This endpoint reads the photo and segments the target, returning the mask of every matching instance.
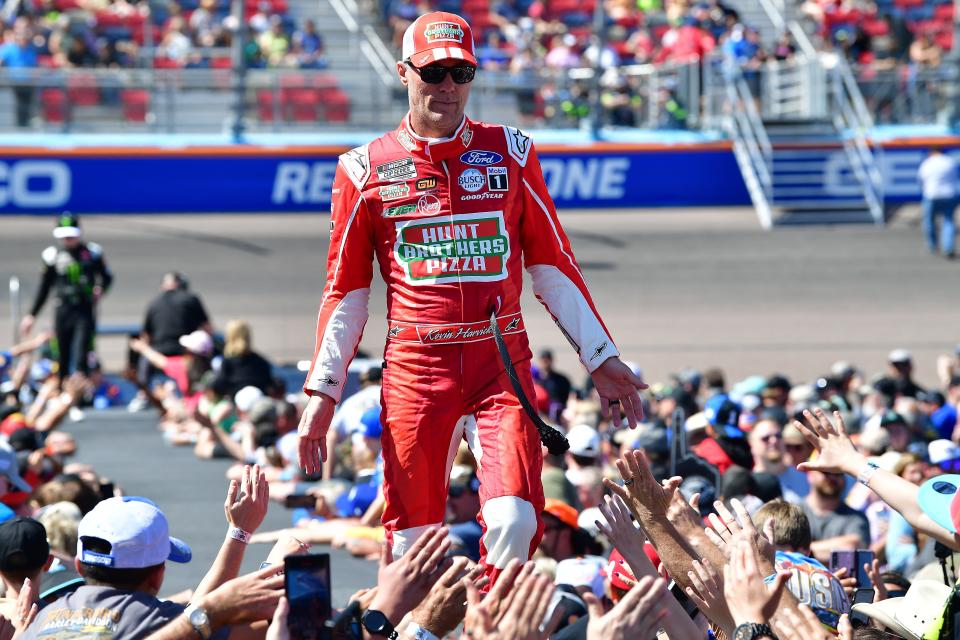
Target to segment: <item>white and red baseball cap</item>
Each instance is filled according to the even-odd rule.
[[[449,59],[461,59],[477,66],[474,50],[474,42],[471,28],[463,18],[456,14],[445,12],[431,12],[421,16],[408,27],[404,34],[402,46],[402,59],[410,61],[415,67],[422,67],[438,61]]]

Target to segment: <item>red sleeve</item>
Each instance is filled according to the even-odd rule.
[[[374,250],[373,231],[367,209],[360,190],[369,174],[369,163],[364,146],[340,157],[333,188],[331,224],[331,239],[327,263],[327,279],[319,311],[314,357],[303,389],[309,396],[320,391],[339,402],[350,362],[356,353],[368,315],[369,288],[372,279]]]
[[[547,189],[538,158],[529,138],[523,144],[522,132],[511,128],[506,128],[511,156],[521,164],[521,184],[523,208],[521,223],[521,237],[525,266],[532,276],[534,293],[545,306],[567,338],[576,349],[582,363],[591,373],[607,359],[619,353],[596,309]],[[520,147],[530,147],[523,153],[518,153],[518,141]]]

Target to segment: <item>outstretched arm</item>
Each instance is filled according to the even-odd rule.
[[[311,396],[298,428],[300,465],[309,475],[322,473],[322,463],[327,457],[326,438],[335,405],[341,398],[349,364],[355,355],[368,317],[368,308],[374,256],[373,225],[354,175],[347,172],[343,158],[338,165],[333,190],[333,206],[331,220],[331,239],[327,265],[327,280],[319,312],[314,357],[304,385],[304,392]]]
[[[647,387],[618,359],[620,354],[599,315],[549,194],[532,141],[517,130],[505,127],[511,153],[522,168],[520,175],[521,184],[515,186],[522,194],[523,209],[521,223],[521,239],[525,265],[532,277],[534,293],[547,309],[578,354],[582,363],[591,374],[600,397],[605,416],[611,408],[615,419],[619,420],[621,408],[633,427],[644,416],[638,391]]]
[[[870,474],[867,484],[881,499],[898,512],[919,532],[925,533],[951,548],[960,550],[960,536],[951,533],[924,513],[918,502],[920,487],[894,474],[879,468],[869,471],[867,458],[856,449],[846,432],[841,414],[835,411],[833,421],[820,409],[816,408],[813,413],[804,411],[805,424],[795,420],[795,425],[819,453],[816,459],[797,465],[800,471],[815,470],[836,473],[845,473],[855,478],[863,474]]]

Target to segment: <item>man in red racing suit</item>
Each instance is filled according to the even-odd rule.
[[[536,548],[542,533],[541,447],[537,431],[519,403],[503,368],[488,321],[494,311],[528,398],[533,398],[529,348],[519,305],[523,266],[530,272],[536,297],[545,305],[594,377],[600,396],[621,408],[632,423],[642,416],[637,389],[644,386],[618,358],[619,352],[597,313],[550,198],[533,144],[527,135],[515,128],[470,121],[461,113],[444,135],[423,136],[426,126],[417,126],[418,104],[411,90],[411,110],[398,129],[340,156],[333,188],[331,246],[318,322],[316,350],[304,389],[312,398],[300,426],[300,462],[308,471],[319,472],[318,447],[325,458],[324,434],[366,323],[374,256],[387,287],[387,334],[382,389],[385,512],[382,519],[395,557],[400,557],[427,528],[443,523],[451,463],[460,441],[465,438],[479,465],[483,559],[492,578],[514,557],[525,561]],[[463,49],[455,63],[474,62],[468,25],[454,14],[434,13],[419,18],[410,29],[461,31]],[[400,75],[443,97],[443,89],[466,94],[470,85],[445,76],[440,84],[427,84],[401,64]]]

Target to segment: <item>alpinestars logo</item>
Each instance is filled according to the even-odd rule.
[[[322,385],[333,387],[339,386],[340,382],[328,375],[323,378],[320,381]]]
[[[606,349],[608,345],[607,341],[602,342],[595,350],[593,355],[591,356],[590,361],[592,361],[599,357]]]
[[[407,282],[414,285],[453,282],[490,282],[505,279],[507,275],[507,264],[510,254],[509,237],[506,231],[502,211],[445,216],[441,218],[400,221],[396,223],[397,237],[393,255],[403,270]]]
[[[398,336],[401,332],[405,330],[405,327],[398,326],[394,326],[389,329],[388,333],[389,337],[394,337]]]
[[[513,331],[519,326],[520,322],[520,318],[514,318],[511,322],[506,325],[503,330],[503,333],[507,333]]]

